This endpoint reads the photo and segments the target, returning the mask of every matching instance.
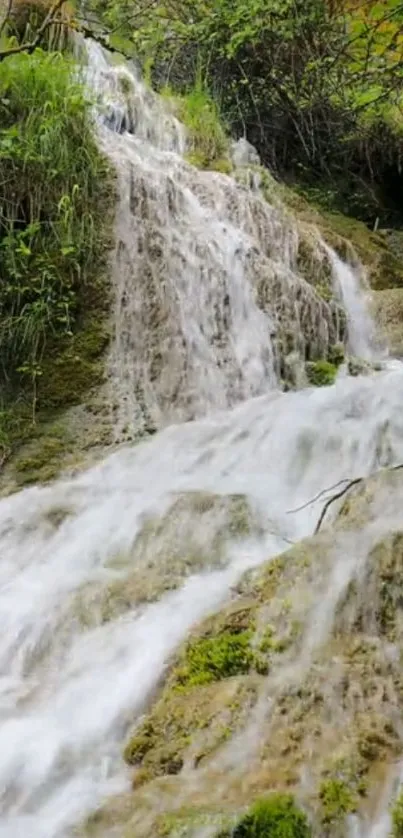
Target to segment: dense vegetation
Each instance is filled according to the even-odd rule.
[[[344,6],[334,0],[187,0],[148,3],[144,0],[93,0],[93,5],[115,37],[142,56],[147,71],[159,86],[169,85],[181,92],[191,89],[200,78],[219,104],[225,119],[235,133],[243,133],[257,146],[265,165],[282,176],[301,184],[323,203],[351,213],[373,224],[379,215],[381,223],[399,224],[402,218],[401,189],[402,122],[401,115],[403,67],[402,55],[403,7],[401,0],[357,0]]]
[[[0,63],[0,359],[0,455],[8,449],[10,426],[16,419],[8,414],[10,406],[17,400],[30,404],[30,414],[34,422],[37,409],[41,407],[41,380],[49,392],[49,358],[58,356],[72,340],[98,291],[102,276],[102,261],[105,248],[105,210],[109,180],[107,166],[96,146],[92,124],[91,109],[73,61],[67,54],[51,49],[38,49],[31,54],[24,53],[11,55]]]

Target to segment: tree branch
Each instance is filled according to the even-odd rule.
[[[35,51],[35,50],[39,45],[43,35],[49,26],[51,26],[55,21],[55,16],[67,0],[56,0],[56,2],[52,5],[32,41],[0,51],[0,62],[13,55],[26,52],[29,54]]]
[[[395,471],[403,468],[403,463],[386,469],[380,469],[365,477],[361,477],[350,480],[349,481],[346,486],[327,500],[323,508],[315,529],[315,534],[318,533],[328,510],[331,504],[345,495],[350,489],[364,481],[385,471]],[[314,499],[308,503],[312,503],[316,500]]]

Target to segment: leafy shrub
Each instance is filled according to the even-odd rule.
[[[225,118],[237,134],[244,134],[258,149],[263,163],[273,170],[307,186],[317,188],[318,181],[329,205],[373,223],[377,213],[389,222],[402,219],[400,161],[403,143],[401,111],[403,6],[399,3],[332,3],[321,0],[219,0],[173,0],[169,3],[136,1],[135,27],[131,23],[130,0],[90,0],[101,11],[105,22],[127,35],[152,72],[153,79],[160,87],[168,82],[177,91],[186,92],[201,73],[211,92],[219,101]]]
[[[73,331],[81,310],[81,300],[90,282],[96,282],[105,241],[105,213],[106,187],[109,183],[107,167],[96,146],[92,129],[90,106],[77,76],[77,68],[71,60],[56,53],[45,53],[37,49],[33,55],[20,54],[0,63],[0,179],[2,186],[0,201],[0,360],[0,381],[10,381],[27,374],[34,382],[41,373],[41,361],[46,345]]]

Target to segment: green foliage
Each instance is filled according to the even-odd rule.
[[[205,684],[239,674],[248,672],[254,663],[254,655],[250,645],[251,634],[248,630],[237,633],[227,631],[217,635],[198,639],[190,643],[185,653],[184,659],[175,673],[175,679],[179,688],[191,688],[197,685]]]
[[[296,805],[292,797],[284,794],[274,794],[257,801],[250,809],[246,815],[242,817],[231,833],[232,838],[310,838],[311,830],[305,815]]]
[[[337,372],[337,366],[329,361],[323,360],[318,360],[318,361],[306,363],[305,368],[309,382],[315,386],[328,386],[334,383]]]
[[[391,814],[392,820],[392,832],[391,834],[392,838],[403,838],[403,792],[401,791],[397,797],[393,805]]]
[[[329,824],[341,820],[349,813],[355,810],[356,806],[356,797],[349,787],[346,782],[340,779],[333,779],[329,778],[322,782],[319,791],[319,796],[321,803],[321,816],[324,823]]]
[[[144,0],[92,0],[108,26],[113,25],[131,42],[147,67],[149,75],[160,88],[168,83],[174,91],[184,93],[201,78],[213,97],[220,102],[220,109],[232,131],[244,134],[257,146],[265,165],[315,190],[325,205],[373,222],[377,214],[389,219],[402,218],[400,170],[403,134],[401,113],[403,77],[403,14],[401,0],[346,5],[315,0],[173,0],[149,4]]]
[[[175,96],[172,90],[168,87],[162,90],[162,94],[172,98],[175,103],[179,119],[184,123],[188,130],[189,136],[189,148],[188,159],[192,164],[204,169],[214,168],[221,170],[231,171],[231,167],[226,158],[228,151],[228,138],[225,131],[217,104],[204,87],[199,78],[193,88],[188,92],[182,95]]]
[[[81,314],[82,295],[88,293],[89,282],[96,282],[96,272],[100,267],[105,237],[104,223],[107,176],[106,164],[97,149],[93,135],[89,106],[74,63],[61,55],[38,50],[31,57],[23,53],[0,63],[0,179],[2,186],[0,201],[0,272],[2,279],[0,290],[0,380],[14,382],[26,378],[34,384],[34,396],[42,370],[42,361],[46,345],[54,348],[59,340],[72,335]]]

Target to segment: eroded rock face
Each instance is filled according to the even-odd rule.
[[[399,288],[390,288],[374,293],[373,298],[373,306],[374,316],[387,343],[391,355],[399,358],[403,358],[403,289]]]
[[[87,835],[97,835],[114,824],[125,823],[125,835],[147,836],[152,834],[197,836],[203,823],[210,825],[208,835],[218,835],[223,824],[259,796],[270,791],[292,791],[310,814],[314,836],[346,836],[346,818],[355,812],[368,830],[403,746],[403,683],[400,663],[403,652],[403,524],[399,511],[403,497],[403,471],[385,471],[352,489],[343,501],[334,524],[243,578],[229,605],[198,627],[173,662],[164,686],[150,710],[128,740],[124,756],[134,768],[132,794],[115,801],[87,825]]]

